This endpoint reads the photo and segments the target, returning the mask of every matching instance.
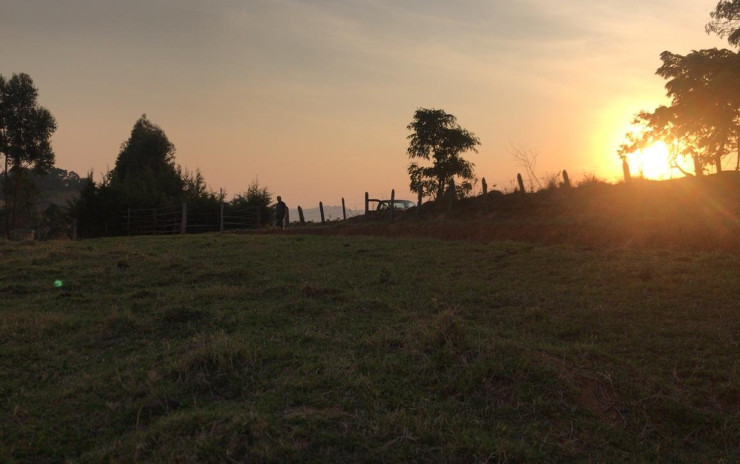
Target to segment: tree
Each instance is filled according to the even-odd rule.
[[[209,190],[205,181],[204,177],[199,169],[197,169],[193,172],[187,170],[183,170],[180,166],[177,166],[177,171],[182,181],[183,187],[183,196],[186,201],[197,201],[205,199],[210,200],[216,198],[215,193]]]
[[[121,218],[124,211],[121,205],[122,201],[110,187],[110,173],[104,177],[98,185],[94,180],[92,171],[87,177],[83,179],[78,197],[70,201],[70,216],[77,220],[77,229],[79,237],[92,237],[124,233],[121,223]]]
[[[66,237],[69,230],[69,217],[59,205],[51,203],[44,210],[39,225],[39,236],[43,239],[47,239],[62,238]]]
[[[104,175],[100,183],[95,182],[91,173],[83,180],[79,197],[70,204],[71,216],[78,220],[78,234],[85,237],[122,234],[127,232],[126,224],[122,220],[128,209],[150,208],[154,209],[180,207],[182,202],[187,202],[189,213],[203,214],[216,213],[222,197],[209,190],[201,171],[190,172],[177,165],[174,158],[175,148],[161,128],[147,119],[145,114],[133,126],[130,136],[122,145],[113,170]]]
[[[162,129],[148,120],[145,114],[135,123],[128,140],[123,143],[114,168],[109,174],[110,188],[117,192],[123,202],[123,207],[138,208],[149,208],[175,206],[182,200],[184,183],[180,171],[174,161],[175,146],[170,142]]]
[[[223,193],[219,194],[209,189],[201,172],[196,168],[195,172],[184,170],[178,166],[177,169],[183,184],[183,196],[182,201],[187,203],[187,211],[189,216],[209,216],[219,211],[219,207],[223,197]]]
[[[530,186],[530,190],[534,193],[535,185],[533,184],[537,183],[538,188],[542,190],[542,185],[535,172],[535,168],[537,163],[537,159],[539,155],[537,151],[520,146],[516,146],[512,145],[508,150],[509,154],[513,157],[524,170],[527,175]]]
[[[8,237],[10,229],[18,226],[24,202],[22,195],[24,191],[28,192],[31,185],[30,174],[45,174],[54,164],[54,155],[50,142],[51,136],[56,129],[56,121],[49,111],[37,103],[38,93],[31,78],[26,73],[12,75],[8,81],[0,74],[0,153],[4,158],[3,178],[6,215],[5,233]]]
[[[451,180],[458,179],[455,183],[459,194],[467,194],[472,188],[474,179],[473,164],[459,156],[466,151],[477,151],[476,147],[481,143],[476,136],[458,125],[454,116],[442,110],[420,108],[415,111],[413,120],[406,128],[414,132],[406,138],[410,140],[407,152],[410,159],[420,158],[432,162],[432,166],[421,166],[413,161],[408,168],[411,191],[436,198],[441,198]]]
[[[692,134],[684,131],[678,121],[679,117],[674,107],[659,106],[654,112],[642,111],[636,115],[633,124],[642,128],[640,131],[626,134],[627,142],[621,145],[617,152],[624,164],[629,154],[647,147],[658,141],[663,141],[670,148],[668,162],[671,168],[679,170],[685,175],[693,175],[684,170],[679,162],[679,158],[690,158],[693,162],[695,175],[702,175],[707,160],[703,150],[699,147],[696,137]],[[680,147],[680,151],[675,148]]]
[[[729,152],[728,148],[736,142],[736,136],[739,128],[738,121],[740,117],[740,98],[737,94],[737,88],[740,81],[740,56],[729,50],[708,49],[696,51],[684,56],[667,52],[660,54],[664,64],[655,72],[669,81],[666,84],[667,94],[672,100],[672,106],[676,112],[678,125],[683,132],[696,138],[698,148],[702,150],[704,157],[701,161],[706,164],[714,164],[718,173],[722,170],[722,157]]]
[[[734,46],[740,46],[740,0],[720,0],[717,4],[714,10],[709,14],[712,19],[705,27],[707,33],[714,33],[723,38],[727,37],[728,43]]]
[[[722,160],[737,143],[740,132],[740,96],[737,91],[740,80],[740,55],[730,50],[707,49],[694,51],[684,56],[666,51],[661,54],[662,65],[655,73],[668,80],[666,84],[667,96],[671,98],[671,107],[660,106],[653,113],[643,112],[637,115],[635,122],[645,128],[642,134],[629,140],[620,150],[620,156],[624,157],[631,150],[638,149],[658,140],[663,140],[671,146],[679,146],[685,156],[693,158],[696,175],[702,175],[705,166],[713,164],[717,172],[722,171]],[[678,154],[672,154],[672,166],[680,168],[676,161]]]
[[[175,148],[161,128],[151,122],[143,115],[133,126],[129,139],[123,143],[113,170],[104,175],[102,181],[96,185],[91,174],[84,180],[79,197],[70,205],[71,215],[78,220],[78,232],[83,236],[115,235],[124,233],[125,229],[121,219],[129,208],[163,208],[177,206],[186,198],[208,197],[203,177],[197,172],[194,177],[187,173],[183,173],[181,168],[174,163]]]
[[[666,51],[661,54],[662,65],[655,73],[668,80],[665,86],[671,101],[670,107],[661,106],[653,112],[640,112],[634,121],[644,127],[642,134],[628,136],[628,142],[620,148],[618,154],[624,159],[627,154],[661,138],[670,146],[681,151],[683,156],[690,156],[693,160],[696,175],[702,175],[706,165],[713,164],[717,172],[722,172],[722,160],[733,148],[737,150],[736,170],[740,170],[740,62],[740,54],[726,49],[695,50],[685,56]],[[706,33],[715,33],[736,47],[740,46],[740,0],[720,0],[710,14],[712,19],[705,27]],[[671,156],[674,167],[680,167],[675,161],[680,155],[674,152]]]
[[[83,180],[76,172],[63,169],[56,167],[52,167],[45,175],[35,176],[34,180],[36,184],[42,192],[61,192],[72,191],[77,192],[81,188]]]
[[[242,194],[236,194],[229,204],[230,209],[235,210],[242,210],[248,208],[259,208],[262,220],[265,224],[269,224],[270,212],[270,205],[272,202],[272,196],[267,187],[260,187],[257,176],[248,187],[247,191]]]

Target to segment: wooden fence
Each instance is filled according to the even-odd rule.
[[[122,220],[124,221],[124,229],[128,235],[160,235],[184,233],[197,233],[255,228],[260,227],[262,222],[261,211],[259,207],[247,208],[236,210],[225,210],[223,203],[216,211],[192,208],[189,212],[187,204],[183,203],[181,207],[166,208],[128,209]]]

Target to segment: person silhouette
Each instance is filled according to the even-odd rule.
[[[287,217],[287,213],[288,209],[286,204],[282,201],[281,196],[277,196],[277,202],[275,205],[275,225],[279,228],[283,229],[285,226],[284,222],[286,221]]]

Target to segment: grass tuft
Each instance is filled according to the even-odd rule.
[[[200,393],[206,393],[217,398],[235,398],[248,393],[253,384],[253,378],[260,365],[259,350],[252,347],[246,342],[232,339],[224,332],[219,332],[214,335],[197,337],[188,345],[186,353],[176,361],[171,371],[171,376],[194,391]]]

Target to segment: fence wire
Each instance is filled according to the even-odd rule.
[[[199,209],[191,211],[185,205],[184,207],[129,209],[122,219],[125,231],[129,235],[157,235],[187,233],[196,233],[257,228],[261,227],[262,215],[259,207],[228,210],[220,208],[216,211],[212,211]]]

